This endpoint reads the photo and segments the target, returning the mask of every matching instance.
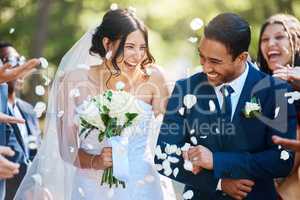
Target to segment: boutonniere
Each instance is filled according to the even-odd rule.
[[[257,97],[252,97],[250,101],[251,102],[246,102],[245,107],[243,111],[244,116],[247,118],[253,118],[259,114],[261,113],[261,105],[259,99],[255,98]]]

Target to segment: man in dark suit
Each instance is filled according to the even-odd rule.
[[[287,138],[296,138],[296,115],[294,105],[288,103],[284,93],[290,91],[290,86],[285,83],[271,77],[256,70],[251,62],[247,61],[249,47],[251,35],[248,23],[237,15],[230,13],[225,13],[217,16],[205,27],[203,36],[199,44],[199,51],[200,61],[203,67],[203,72],[194,75],[187,79],[177,81],[172,95],[169,100],[166,112],[160,132],[157,149],[166,151],[164,156],[158,155],[160,151],[156,151],[155,161],[156,165],[162,165],[159,172],[185,184],[185,191],[193,190],[193,199],[201,200],[226,199],[277,200],[273,178],[287,176],[292,168],[294,159],[294,153],[279,148],[272,143],[272,136],[277,135]],[[170,145],[175,145],[176,148],[184,146],[182,153],[170,149]],[[173,159],[168,157],[177,157],[177,161]],[[186,143],[192,144],[190,148]],[[175,171],[170,174],[170,169]]]
[[[34,157],[37,152],[38,142],[39,144],[40,131],[37,118],[32,106],[28,103],[16,97],[16,90],[20,90],[22,88],[23,78],[18,78],[18,79],[8,82],[8,111],[9,115],[25,120],[25,124],[10,124],[10,128],[11,128],[14,134],[24,156],[23,160],[18,160],[21,165],[19,174],[13,178],[6,181],[6,195],[5,199],[9,200],[13,198],[26,172],[29,163]],[[20,55],[12,45],[8,43],[3,43],[0,46],[0,59],[3,61],[7,61],[11,59],[9,58],[19,59]]]

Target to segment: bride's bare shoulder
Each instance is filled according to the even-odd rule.
[[[146,71],[150,78],[149,81],[154,82],[157,84],[158,83],[162,83],[166,82],[166,73],[165,71],[161,66],[152,64],[153,65],[150,65],[146,67]]]

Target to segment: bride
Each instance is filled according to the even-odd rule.
[[[68,52],[63,58],[58,69],[50,94],[44,140],[39,152],[24,179],[15,197],[17,200],[22,199],[77,200],[81,199],[94,200],[104,200],[108,199],[123,200],[156,200],[175,199],[175,195],[171,181],[161,176],[156,172],[153,161],[154,148],[158,134],[155,117],[164,113],[169,93],[166,82],[162,72],[158,66],[153,65],[154,59],[149,50],[147,30],[145,26],[135,15],[132,11],[119,9],[109,11],[104,15],[101,25],[85,34]],[[126,158],[122,158],[114,151],[119,147],[107,142],[98,143],[97,133],[92,133],[86,138],[78,137],[78,108],[87,99],[110,89],[115,91],[119,85],[123,85],[125,90],[136,97],[144,119],[133,132],[129,138],[128,144],[125,149]],[[127,187],[110,187],[106,185],[100,185],[102,172],[109,167],[113,167],[114,174],[121,174]]]

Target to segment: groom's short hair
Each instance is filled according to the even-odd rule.
[[[240,16],[233,13],[222,13],[213,18],[204,29],[204,34],[205,38],[214,40],[220,42],[224,44],[234,60],[235,58],[243,52],[248,51],[249,46],[251,38],[251,32],[250,27],[247,21],[240,17]]]

